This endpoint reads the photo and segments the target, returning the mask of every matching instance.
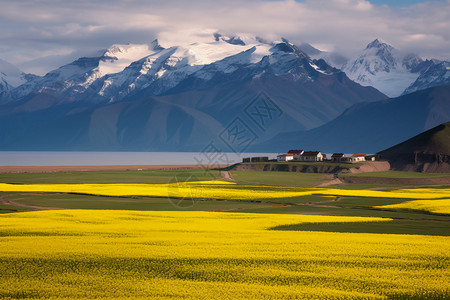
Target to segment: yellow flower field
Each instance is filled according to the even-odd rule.
[[[375,208],[390,209],[400,209],[415,210],[431,212],[431,213],[450,214],[450,199],[441,199],[439,200],[422,200],[408,201],[397,204],[388,205],[382,206],[375,206]]]
[[[0,183],[0,191],[7,192],[49,192],[74,193],[113,196],[141,196],[194,198],[248,200],[278,198],[285,198],[310,195],[339,196],[350,196],[388,198],[415,199],[433,199],[446,198],[450,197],[450,189],[435,189],[431,188],[423,189],[406,189],[387,191],[361,190],[346,190],[340,189],[318,188],[280,187],[271,186],[241,185],[223,181],[199,181],[195,182],[186,182],[162,184],[17,184],[19,185]]]
[[[91,298],[115,299],[120,298],[161,298],[176,297],[214,299],[244,298],[373,299],[399,298],[421,296],[425,299],[436,297],[448,298],[450,294],[448,283],[450,272],[450,237],[433,236],[281,231],[267,230],[272,227],[287,224],[331,222],[389,222],[390,219],[351,217],[201,212],[159,212],[80,210],[63,210],[20,213],[0,215],[0,298]]]

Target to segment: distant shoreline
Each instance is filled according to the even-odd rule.
[[[201,169],[207,167],[203,165],[96,165],[89,165],[87,166],[0,166],[0,173],[40,173],[63,172],[93,171],[130,171],[153,170],[174,170]],[[215,165],[210,167],[221,168],[229,165]]]

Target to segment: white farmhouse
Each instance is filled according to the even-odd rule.
[[[365,154],[357,153],[358,154],[354,154],[351,156],[344,156],[340,158],[340,162],[349,163],[355,163],[363,161],[365,161],[366,154],[365,156]]]
[[[305,151],[300,157],[300,161],[307,162],[312,162],[323,161],[323,159],[324,155],[319,151]]]
[[[354,162],[358,162],[365,161],[366,154],[358,153],[352,155],[353,161]]]

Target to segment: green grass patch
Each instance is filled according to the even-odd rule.
[[[71,184],[94,183],[162,183],[172,182],[175,178],[179,181],[211,180],[216,178],[220,178],[220,172],[216,170],[211,170],[207,171],[200,169],[190,169],[188,170],[145,170],[139,171],[135,170],[125,171],[96,171],[74,172],[33,173],[4,173],[0,174],[0,182],[4,183],[27,184]]]
[[[407,220],[399,219],[388,222],[373,222],[341,223],[325,223],[286,225],[279,226],[272,228],[272,230],[295,231],[316,231],[335,232],[358,233],[371,233],[394,234],[406,234],[427,235],[450,236],[450,231],[449,229],[450,223],[446,221],[426,220]]]
[[[379,184],[347,183],[342,183],[344,184],[339,184],[335,185],[327,186],[327,188],[334,188],[348,190],[360,190],[379,189],[386,190],[399,189],[407,187],[418,187],[426,185],[426,184],[394,184]]]
[[[14,206],[0,203],[0,214],[7,213],[13,213],[20,212],[29,211],[32,209],[28,209],[23,207]]]
[[[374,208],[356,205],[353,207],[349,206],[343,207],[339,207],[339,202],[328,202],[324,203],[317,203],[320,204],[326,205],[326,207],[321,207],[302,205],[295,205],[275,207],[260,208],[253,210],[243,210],[240,212],[269,213],[292,214],[310,214],[319,215],[342,216],[350,216],[373,217],[408,219],[419,220],[425,219],[426,220],[435,220],[450,221],[450,216],[444,215],[433,214],[417,211],[398,211],[390,210],[372,209]],[[449,222],[447,226],[450,226]]]
[[[401,203],[406,201],[410,201],[410,199],[404,199],[386,198],[364,197],[344,197],[339,200],[340,201],[326,203],[329,205],[339,206],[352,207],[361,207],[372,208],[373,206],[377,206],[395,204]]]
[[[32,193],[16,193],[3,197],[5,199],[24,204],[41,206],[46,207],[54,207],[68,209],[98,209],[131,210],[169,211],[178,210],[201,211],[231,210],[252,209],[267,206],[267,204],[247,201],[230,201],[208,200],[202,200],[186,198],[184,199],[177,199],[145,197],[108,197],[89,195],[45,193],[38,194]],[[5,209],[5,212],[15,212],[18,210],[24,211],[26,208],[8,205],[1,205],[0,209]],[[281,204],[270,204],[275,205],[283,206]]]
[[[241,184],[257,185],[278,186],[303,187],[313,187],[321,183],[332,179],[329,174],[313,173],[285,172],[278,172],[256,171],[231,171],[231,174],[236,183]]]

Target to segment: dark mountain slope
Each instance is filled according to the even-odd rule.
[[[443,86],[428,89],[396,98],[372,103],[365,103],[357,104],[346,111],[336,119],[320,127],[307,131],[294,131],[290,133],[282,134],[264,144],[268,151],[283,151],[287,149],[296,148],[318,149],[325,152],[339,152],[354,153],[359,152],[374,153],[405,140],[423,131],[450,120],[450,86]]]
[[[450,122],[447,122],[422,133],[406,141],[380,152],[380,157],[390,161],[392,168],[398,170],[408,170],[430,172],[450,172]]]

